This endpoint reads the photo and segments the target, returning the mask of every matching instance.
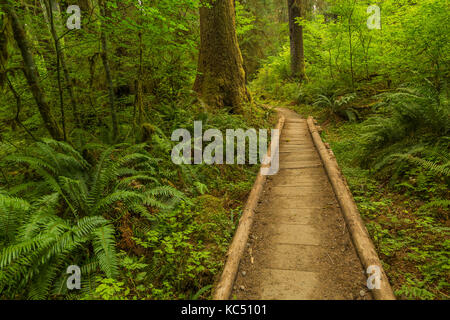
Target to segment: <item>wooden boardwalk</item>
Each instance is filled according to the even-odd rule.
[[[280,170],[277,175],[268,178],[258,205],[248,243],[241,261],[231,298],[244,299],[288,299],[299,300],[322,299],[371,299],[371,295],[368,291],[363,268],[352,243],[339,206],[318,153],[313,143],[306,121],[294,112],[286,109],[279,109],[285,117],[285,126],[280,139]]]

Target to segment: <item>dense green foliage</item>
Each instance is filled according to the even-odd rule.
[[[291,80],[289,73],[289,48],[285,47],[280,54],[269,58],[251,86],[259,97],[291,102],[295,110],[305,116],[313,115],[320,120],[325,130],[324,137],[331,145],[347,179],[398,297],[410,299],[448,299],[450,287],[449,268],[449,210],[450,156],[449,55],[449,17],[447,0],[426,0],[418,2],[385,0],[381,2],[381,29],[369,29],[366,22],[369,16],[366,12],[368,4],[362,1],[336,0],[327,2],[327,7],[301,21],[305,30],[305,51],[308,81],[301,84]]]
[[[24,63],[11,28],[11,18],[6,14],[2,15],[1,47],[2,51],[0,115],[0,280],[0,298],[16,299],[179,299],[208,297],[215,277],[220,270],[246,195],[257,172],[257,166],[176,166],[171,159],[171,134],[175,129],[185,128],[193,132],[193,121],[202,121],[205,129],[256,128],[272,126],[274,118],[271,110],[249,105],[242,115],[230,115],[224,110],[213,110],[192,95],[191,89],[196,72],[199,35],[198,11],[199,1],[161,1],[141,6],[135,1],[105,1],[80,2],[82,13],[82,28],[68,31],[65,27],[67,2],[63,1],[51,13],[48,9],[52,1],[26,1],[14,7],[25,28],[42,86],[54,116],[65,132],[66,141],[50,140],[22,71]],[[69,275],[65,272],[70,264],[81,267],[82,280],[81,291],[68,291],[66,284]],[[252,20],[243,6],[239,6],[240,15],[239,36],[249,33]],[[105,67],[103,37],[106,43],[113,88],[113,109]],[[61,48],[56,46],[52,37],[52,18]],[[114,129],[115,120],[118,128],[116,136]],[[65,68],[69,77],[62,76]]]
[[[0,299],[207,299],[223,264],[225,255],[258,167],[236,165],[174,165],[171,159],[172,131],[183,127],[193,132],[193,121],[203,121],[203,129],[266,128],[274,125],[274,112],[258,103],[289,104],[303,116],[315,115],[325,128],[323,136],[333,148],[398,297],[408,299],[449,299],[449,256],[450,110],[448,98],[450,36],[447,0],[378,0],[381,11],[381,29],[370,29],[367,24],[369,2],[350,0],[303,0],[306,18],[296,21],[303,26],[307,81],[299,82],[291,77],[287,0],[235,0],[237,34],[249,86],[256,102],[243,106],[241,115],[207,106],[191,91],[197,72],[200,31],[198,10],[206,1],[194,0],[135,1],[131,0],[78,0],[81,10],[81,29],[66,29],[68,0],[2,1],[0,25],[0,241]],[[27,74],[27,61],[14,31],[14,18],[5,6],[9,1],[16,13],[28,43],[49,112],[63,139],[51,139],[42,107]],[[82,290],[67,291],[68,265],[80,265],[82,272]]]

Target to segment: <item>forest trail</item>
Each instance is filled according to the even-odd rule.
[[[261,200],[257,208],[247,247],[241,261],[232,296],[238,299],[291,300],[332,299],[371,299],[371,295],[367,292],[366,281],[362,265],[353,246],[340,208],[308,129],[307,121],[291,110],[282,108],[278,109],[286,118],[285,125],[280,138],[280,170],[277,175],[268,178],[261,196]]]

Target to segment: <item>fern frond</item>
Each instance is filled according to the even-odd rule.
[[[424,205],[419,208],[419,211],[421,211],[432,208],[446,208],[450,207],[450,200],[446,199],[437,199],[439,200],[434,200]]]
[[[17,198],[10,197],[2,194],[0,194],[0,239],[5,238],[8,243],[12,241],[20,224],[31,207],[27,201]]]
[[[111,206],[115,203],[119,201],[123,202],[128,205],[130,205],[142,199],[142,195],[138,194],[137,192],[121,190],[120,190],[108,195],[99,201],[93,209],[93,213],[98,214],[102,212],[106,209]]]
[[[93,176],[92,183],[90,198],[91,204],[92,204],[96,201],[101,198],[101,193],[105,190],[106,184],[103,173],[108,170],[105,170],[105,166],[111,161],[110,157],[116,148],[115,146],[111,146],[104,151],[101,155],[99,160],[95,168]]]
[[[154,177],[143,174],[139,174],[133,176],[121,179],[118,183],[118,188],[123,187],[128,187],[132,182],[139,181],[151,181],[157,183],[158,183],[158,180],[155,178]]]
[[[28,294],[28,298],[31,300],[45,300],[49,294],[53,284],[58,275],[61,276],[61,260],[64,259],[53,258],[46,263],[45,267],[41,268],[31,285]]]
[[[438,164],[434,162],[410,155],[398,154],[394,154],[393,157],[395,157],[408,160],[409,161],[430,171],[447,176],[450,176],[450,162],[448,162],[442,165]]]
[[[185,199],[186,197],[183,193],[176,189],[170,186],[161,186],[152,189],[146,192],[146,195],[157,196],[161,196],[169,198],[172,198]]]
[[[42,141],[47,144],[51,146],[60,148],[63,152],[70,154],[73,158],[77,160],[81,167],[86,168],[86,169],[90,167],[89,163],[83,158],[81,154],[77,151],[70,145],[66,143],[60,141],[52,140],[54,139],[49,139],[44,138]]]
[[[20,155],[10,155],[5,158],[6,161],[9,161],[14,162],[20,164],[27,164],[31,168],[37,170],[39,169],[45,171],[49,172],[53,174],[57,174],[59,170],[48,163],[47,162],[35,157]]]
[[[109,224],[96,229],[94,232],[94,239],[93,241],[94,251],[98,259],[100,268],[105,273],[107,277],[115,279],[118,274],[118,259],[116,254],[115,247],[114,228]]]

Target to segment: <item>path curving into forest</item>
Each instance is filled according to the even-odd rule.
[[[342,213],[308,128],[307,121],[291,110],[281,108],[277,110],[285,116],[285,125],[280,138],[280,172],[272,177],[268,177],[255,212],[254,220],[245,251],[241,261],[231,298],[243,299],[286,300],[349,299],[373,299],[368,291],[363,267],[355,250]]]

